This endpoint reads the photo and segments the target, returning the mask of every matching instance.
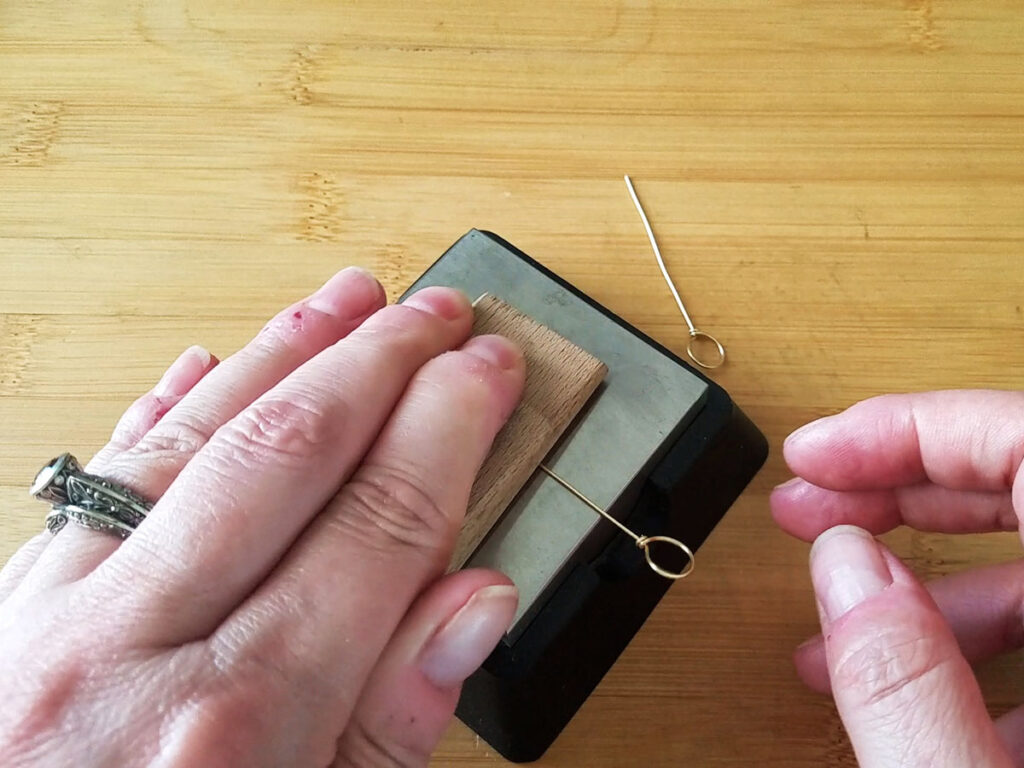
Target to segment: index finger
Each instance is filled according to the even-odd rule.
[[[839,491],[885,490],[927,481],[946,488],[967,491],[1013,491],[1016,509],[1024,509],[1024,481],[1016,481],[1024,455],[1024,392],[965,390],[882,396],[863,401],[837,415],[815,421],[792,434],[784,446],[785,459],[794,473],[816,486]]]

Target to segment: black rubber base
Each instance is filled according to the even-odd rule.
[[[465,683],[456,714],[505,758],[519,763],[535,760],[544,753],[613,664],[673,582],[653,574],[628,536],[612,536],[608,545],[592,560],[577,565],[556,589],[538,615],[513,645],[503,641],[479,671]],[[660,351],[709,385],[703,408],[651,470],[630,515],[622,521],[636,532],[676,537],[696,551],[766,460],[769,451],[765,438],[722,389],[691,366],[507,242],[490,233],[483,233]]]

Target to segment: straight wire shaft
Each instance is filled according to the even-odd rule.
[[[638,197],[629,175],[625,175],[624,179],[631,199],[639,214],[652,248],[661,272],[691,333],[695,334],[697,330],[688,313],[673,280],[670,276],[653,232],[651,225]]]
[[[668,271],[647,216],[640,202],[629,175],[625,175],[624,179],[630,196],[639,214],[659,267],[689,330],[689,338],[686,349],[688,355],[695,364],[706,369],[716,368],[725,362],[725,348],[713,335],[696,328]],[[712,345],[715,354],[710,357],[698,351],[699,342]]]
[[[676,580],[684,578],[692,572],[695,564],[694,554],[686,545],[674,538],[665,536],[646,536],[635,533],[612,516],[566,480],[542,463],[537,467],[577,498],[593,511],[613,524],[633,539],[637,547],[643,551],[645,559],[652,570],[659,575],[672,580]],[[653,560],[650,549],[650,545],[657,542],[665,543],[677,547],[687,558],[687,563],[681,571],[671,571],[660,566]]]
[[[543,472],[553,479],[595,512],[616,526],[625,533],[631,537],[634,541],[639,542],[642,537],[635,533],[609,514],[603,509],[567,481],[543,464],[538,465]]]

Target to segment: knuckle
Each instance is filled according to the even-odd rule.
[[[280,464],[287,466],[301,466],[314,459],[336,440],[341,430],[340,423],[345,420],[328,410],[323,403],[307,396],[292,395],[285,399],[280,396],[262,399],[247,408],[218,431],[214,439],[227,448],[232,460],[255,465]]]
[[[253,362],[278,353],[284,348],[294,346],[305,347],[304,338],[309,334],[305,333],[311,325],[322,321],[322,315],[308,310],[304,302],[284,309],[272,318],[267,323],[243,351],[245,357],[253,358]]]
[[[136,442],[148,428],[152,427],[162,416],[161,409],[162,401],[150,391],[135,400],[123,413],[111,433],[110,443],[122,449],[126,449]]]
[[[435,333],[440,321],[434,316],[413,307],[397,304],[387,306],[376,313],[363,324],[353,335],[357,338],[397,354],[410,353],[422,347],[425,341]]]
[[[291,637],[294,625],[265,627],[239,627],[236,622],[229,630],[218,632],[207,645],[209,665],[214,671],[211,682],[200,700],[211,700],[211,709],[204,713],[203,719],[215,725],[240,720],[251,727],[251,733],[243,741],[248,744],[260,742],[259,734],[265,734],[269,729],[292,734],[296,741],[288,750],[292,757],[297,757],[293,749],[300,746],[305,753],[300,764],[328,765],[335,751],[336,724],[347,720],[348,712],[337,693],[327,682],[328,678],[321,666],[309,661],[310,653]],[[303,706],[296,709],[294,723],[282,724],[281,702],[301,701]],[[315,719],[304,716],[313,710],[319,714]]]
[[[161,421],[127,449],[112,455],[104,462],[101,470],[104,475],[140,492],[160,485],[158,478],[173,478],[210,440],[211,430],[200,422],[187,418],[176,418]]]
[[[260,742],[266,733],[276,727],[275,717],[267,702],[275,700],[266,689],[257,689],[253,683],[245,680],[228,680],[220,675],[213,675],[214,680],[208,682],[194,695],[176,706],[163,728],[177,736],[165,749],[162,763],[173,766],[228,766],[252,764],[252,744]],[[230,722],[229,732],[225,733],[224,726]]]
[[[452,538],[452,521],[430,493],[426,492],[411,468],[405,469],[398,466],[364,465],[341,491],[339,512],[331,517],[335,523],[344,527],[348,535],[354,533],[362,538],[362,544],[391,553],[394,549],[410,550],[427,555],[431,559],[441,560]]]
[[[32,675],[13,674],[8,677],[5,696],[19,702],[21,706],[11,708],[10,712],[18,722],[8,722],[4,730],[28,736],[38,732],[46,732],[50,724],[60,722],[73,704],[75,691],[81,688],[86,678],[85,667],[81,655],[69,650],[61,665],[53,665]]]
[[[518,394],[512,382],[494,365],[470,353],[457,350],[447,352],[428,362],[417,374],[407,392],[418,408],[442,409],[446,412],[460,415],[464,422],[481,428],[488,432],[495,432],[511,414],[518,402]]]
[[[427,765],[428,759],[425,755],[396,743],[392,740],[379,737],[358,718],[349,722],[344,735],[338,746],[338,753],[333,768],[419,768]]]
[[[110,669],[103,653],[92,646],[87,632],[78,626],[64,627],[68,613],[58,612],[38,622],[22,622],[22,634],[6,632],[9,642],[5,646],[4,683],[4,706],[0,707],[0,759],[6,765],[35,764],[26,757],[37,752],[40,746],[58,737],[74,719],[84,700],[90,699],[102,685],[97,683]],[[12,660],[34,658],[40,648],[46,648],[48,653],[61,660],[61,664],[18,663]],[[24,762],[15,758],[19,755],[25,757]]]
[[[307,645],[305,631],[295,629],[304,616],[310,616],[316,608],[306,598],[302,590],[269,590],[253,600],[246,610],[235,615],[211,637],[210,652],[214,667],[228,678],[242,680],[253,679],[265,688],[285,694],[299,690],[311,695],[319,692],[320,686],[314,684],[324,676],[320,661]]]
[[[444,354],[435,360],[438,368],[438,376],[446,390],[453,390],[452,399],[471,408],[476,412],[487,412],[497,400],[510,399],[505,396],[509,388],[507,379],[498,367],[468,352],[457,350]]]
[[[477,356],[468,352],[460,350],[452,350],[438,357],[434,362],[439,373],[444,376],[449,377],[463,384],[468,389],[485,393],[490,389],[487,385],[495,375],[501,374],[496,366]]]
[[[931,634],[908,634],[898,629],[893,630],[864,637],[841,653],[832,670],[833,688],[851,691],[866,708],[874,708],[884,705],[886,711],[898,707],[897,712],[911,702],[928,697],[939,684],[938,676],[954,658],[946,644]]]
[[[165,459],[175,463],[183,464],[193,457],[210,440],[210,430],[201,423],[188,418],[181,418],[161,422],[141,438],[138,443],[126,452],[126,456],[136,460],[143,455],[156,460]]]

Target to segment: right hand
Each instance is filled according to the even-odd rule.
[[[813,543],[810,568],[824,632],[798,648],[795,657],[798,672],[811,687],[832,693],[860,763],[867,768],[898,766],[968,768],[1024,766],[1024,707],[991,721],[969,663],[1024,646],[1024,560],[949,576],[925,586],[874,536],[904,524],[920,530],[959,533],[1021,529],[1024,513],[1024,392],[960,392],[878,397],[797,430],[785,443],[785,459],[797,477],[773,491],[772,508],[776,520],[785,531]]]

